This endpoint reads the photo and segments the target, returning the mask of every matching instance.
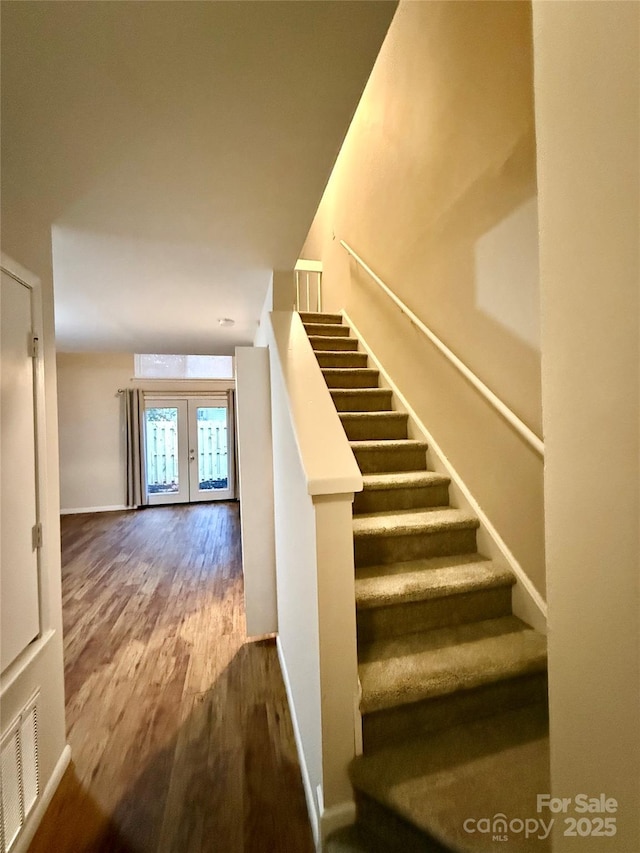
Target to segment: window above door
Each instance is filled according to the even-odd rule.
[[[233,379],[234,371],[233,356],[197,355],[161,354],[134,354],[134,375],[136,379],[168,379],[183,380],[206,379],[229,380]]]

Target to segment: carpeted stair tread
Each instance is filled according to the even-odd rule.
[[[363,475],[364,490],[389,490],[399,488],[417,488],[439,484],[450,484],[450,477],[431,471],[402,471],[396,472],[367,474]]]
[[[338,413],[347,437],[351,440],[402,439],[408,438],[408,416],[404,413],[386,410],[388,411],[342,412]]]
[[[338,413],[341,420],[345,420],[394,419],[406,421],[408,417],[406,413],[395,411],[386,411],[375,411],[367,412],[355,411],[351,412],[347,411]],[[377,389],[381,391],[385,391],[385,389]],[[341,389],[333,389],[337,390]]]
[[[364,829],[356,825],[351,825],[331,833],[326,840],[324,848],[324,853],[370,853],[375,849],[372,845],[377,843],[377,839]]]
[[[544,670],[546,666],[546,639],[513,615],[381,640],[359,646],[359,673],[362,690],[361,711],[365,713],[445,695]]]
[[[389,389],[373,388],[355,388],[351,389],[328,389],[338,412],[349,412],[390,411],[392,407],[392,393]]]
[[[427,466],[426,452],[428,448],[427,443],[413,439],[404,438],[400,439],[364,439],[350,440],[349,443],[362,474],[385,473],[426,470]],[[372,506],[370,512],[376,511]]]
[[[402,449],[405,448],[415,449],[417,448],[422,449],[426,452],[428,448],[428,443],[423,441],[408,438],[406,439],[384,439],[354,440],[349,442],[353,450],[357,449],[366,451],[385,450],[392,448]]]
[[[354,516],[353,521],[354,537],[387,536],[399,536],[419,532],[433,532],[448,529],[476,529],[479,525],[478,520],[474,514],[466,511],[449,507],[437,507],[432,508],[401,510],[394,512],[388,512],[370,513]]]
[[[368,357],[366,353],[352,350],[315,350],[316,357],[321,368],[329,368],[350,367],[354,368],[361,367],[366,367],[368,363]]]
[[[513,573],[502,565],[475,555],[476,561],[463,563],[452,558],[437,558],[409,561],[388,566],[369,567],[358,570],[355,581],[356,605],[358,609],[365,609],[465,594],[503,586],[511,586],[516,582]]]
[[[354,395],[361,395],[364,397],[392,397],[392,393],[389,389],[376,388],[350,389],[330,389],[330,393],[333,399],[342,397],[346,397]],[[349,414],[354,414],[354,412]]]
[[[546,707],[540,703],[440,731],[359,757],[353,761],[350,772],[355,789],[442,843],[446,848],[459,853],[490,853],[501,846],[510,851],[540,853],[551,849],[549,841],[510,832],[508,842],[498,844],[491,833],[465,832],[464,821],[503,814],[508,820],[544,817],[547,826],[550,818],[536,812],[536,794],[550,791],[548,727]]]
[[[304,326],[309,336],[350,337],[350,330],[348,326],[335,324],[313,323],[304,323]]]
[[[363,476],[363,490],[354,496],[353,511],[354,515],[388,512],[431,507],[441,507],[449,505],[449,477],[426,470],[426,454],[415,451],[410,455],[405,452],[378,454],[369,454],[374,458],[368,459],[358,450],[355,455]]]
[[[378,377],[380,372],[375,368],[361,367],[345,367],[343,368],[321,368],[323,375],[332,374],[336,376],[359,376],[366,375]]]
[[[331,351],[346,350],[357,350],[358,346],[358,342],[356,338],[344,336],[316,335],[310,334],[309,337],[313,350]]]
[[[311,324],[317,324],[315,323],[341,325],[343,321],[342,315],[338,314],[311,312],[299,312],[299,315],[304,325]]]
[[[426,838],[411,846],[407,846],[406,840],[395,837],[393,831],[385,838],[367,827],[359,824],[354,824],[340,829],[330,834],[326,839],[323,853],[419,853],[450,853],[449,849],[435,842],[429,843]]]
[[[407,414],[395,411],[379,411],[365,412],[356,411],[352,412],[342,412],[338,414],[342,422],[346,421],[391,420],[406,422],[408,418]]]
[[[338,367],[324,368],[321,369],[326,382],[329,387],[338,389],[360,387],[378,387],[379,371],[373,368],[363,367]]]

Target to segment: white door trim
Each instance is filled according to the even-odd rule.
[[[42,637],[44,631],[51,626],[53,620],[50,605],[50,593],[48,581],[49,574],[45,569],[53,534],[47,527],[48,511],[46,421],[43,319],[42,295],[40,279],[4,253],[0,253],[0,270],[30,290],[32,334],[39,341],[33,361],[34,410],[36,523],[42,524],[42,547],[38,548],[37,557],[39,612],[39,627],[38,638]],[[18,660],[22,659],[24,652],[18,656]]]
[[[235,498],[235,470],[234,466],[235,450],[233,425],[230,421],[229,399],[226,392],[215,391],[209,392],[144,392],[144,409],[168,407],[178,409],[178,466],[179,488],[176,493],[149,494],[147,490],[147,475],[146,420],[142,425],[145,449],[144,458],[145,481],[144,485],[148,505],[157,505],[179,503],[230,500]],[[198,452],[196,411],[197,407],[224,407],[226,411],[228,468],[228,485],[227,489],[199,490]],[[186,425],[186,429],[180,429],[180,425]],[[186,470],[189,477],[183,476]]]

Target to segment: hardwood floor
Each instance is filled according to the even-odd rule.
[[[288,708],[274,641],[246,642],[237,503],[216,504],[149,508],[138,512],[67,516],[62,518],[63,596],[67,725],[73,760],[30,847],[30,853],[313,853],[313,846]]]

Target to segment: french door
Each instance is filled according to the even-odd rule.
[[[179,503],[230,499],[234,497],[233,432],[227,398],[220,396],[185,398],[155,396],[145,399],[145,415],[143,424],[145,455],[145,485],[148,504]]]

